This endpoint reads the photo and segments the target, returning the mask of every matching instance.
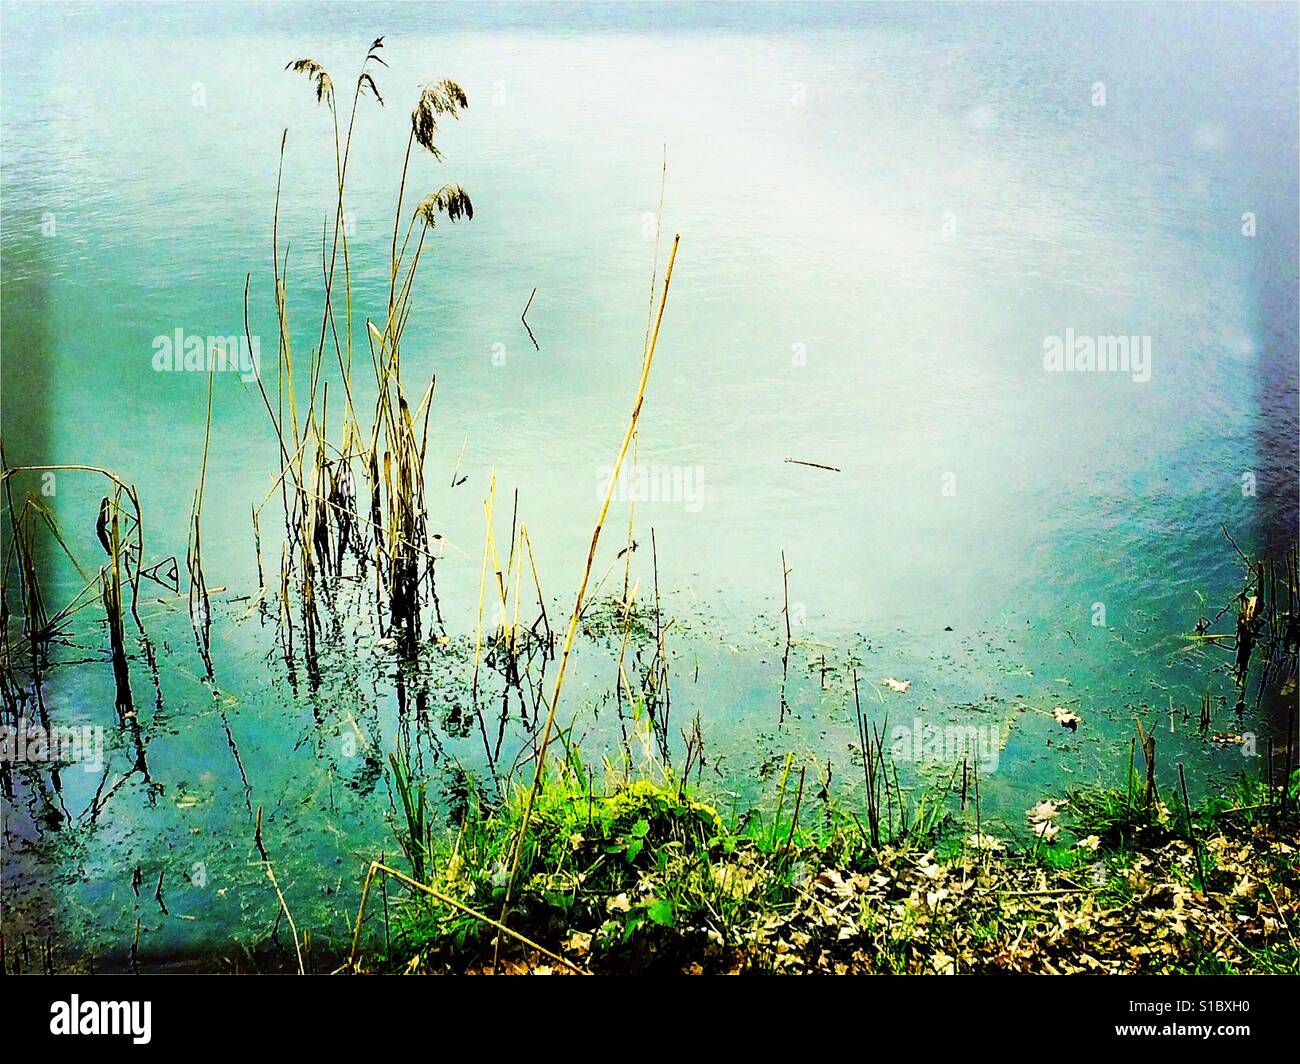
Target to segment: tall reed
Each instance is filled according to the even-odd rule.
[[[415,655],[421,637],[423,607],[437,604],[424,475],[434,379],[414,402],[406,391],[402,375],[401,340],[412,310],[418,266],[440,217],[452,222],[473,218],[473,204],[461,185],[446,184],[422,198],[408,214],[404,208],[415,146],[441,160],[435,140],[442,118],[458,119],[469,103],[458,84],[444,79],[423,87],[413,110],[394,212],[386,304],[378,321],[367,316],[364,330],[374,377],[375,402],[369,430],[361,426],[356,405],[351,251],[344,221],[347,177],[359,105],[364,96],[384,105],[374,74],[383,65],[383,37],[372,41],[354,82],[346,126],[342,127],[334,79],[312,58],[295,59],[285,67],[313,81],[317,100],[328,109],[333,125],[334,199],[332,234],[322,245],[323,308],[304,372],[295,363],[287,297],[288,253],[281,257],[279,223],[286,135],[281,142],[272,242],[278,351],[274,396],[259,371],[257,384],[279,445],[280,474],[253,516],[255,537],[260,545],[260,513],[278,493],[287,534],[280,567],[281,622],[287,654],[292,658],[295,614],[309,668],[315,660],[321,595],[351,556],[359,575],[374,567],[374,593],[381,624],[406,657]],[[331,442],[329,430],[329,384],[323,380],[326,350],[332,347],[344,401],[338,444]],[[343,290],[342,327],[334,303],[340,263]],[[368,499],[358,499],[358,483],[366,484]]]
[[[544,724],[537,745],[533,778],[525,802],[520,824],[510,853],[509,868],[500,922],[506,925],[510,902],[519,866],[522,850],[530,823],[534,804],[544,771],[556,714],[599,542],[622,467],[638,425],[660,332],[680,238],[676,235],[670,252],[652,336],[645,350],[640,378],[631,413],[609,479],[596,522],[558,665],[556,677]]]

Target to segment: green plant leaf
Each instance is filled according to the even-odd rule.
[[[647,908],[646,912],[649,919],[660,926],[671,927],[674,921],[674,907],[672,901],[668,899],[656,899]]]

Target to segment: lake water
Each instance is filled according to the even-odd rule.
[[[1168,715],[1214,697],[1219,728],[1280,735],[1281,711],[1270,701],[1235,723],[1223,655],[1189,654],[1181,637],[1240,588],[1241,565],[1222,527],[1250,554],[1294,541],[1297,485],[1297,13],[1287,6],[365,6],[102,7],[5,5],[0,86],[3,199],[3,443],[9,465],[87,464],[111,469],[141,492],[149,563],[184,555],[204,441],[207,375],[154,370],[158,338],[242,334],[244,277],[263,364],[276,361],[270,239],[280,138],[286,139],[280,229],[300,353],[319,330],[321,228],[332,212],[333,126],[290,59],[317,57],[344,94],[371,38],[384,33],[383,105],[362,101],[347,178],[353,297],[358,319],[383,314],[393,213],[411,106],[423,81],[450,76],[469,93],[469,112],[439,132],[444,161],[413,160],[408,197],[456,180],[473,196],[475,219],[433,233],[403,346],[406,386],[418,396],[436,374],[426,475],[449,643],[409,669],[364,629],[336,632],[315,690],[293,685],[260,613],[250,515],[278,472],[277,445],[254,383],[217,377],[204,518],[204,572],[214,594],[215,689],[204,681],[183,598],[148,584],[140,608],[159,657],[156,676],[140,654],[131,669],[155,792],[131,776],[93,816],[84,812],[131,767],[136,747],[116,726],[106,642],[96,609],[79,614],[50,674],[44,695],[53,721],[107,727],[107,773],[65,770],[57,795],[24,781],[5,809],[6,940],[23,931],[120,962],[141,919],[141,955],[154,964],[257,948],[276,913],[251,843],[256,807],[298,920],[328,942],[345,933],[365,859],[394,847],[384,758],[400,730],[432,781],[483,771],[483,746],[465,688],[480,586],[484,498],[495,470],[499,542],[508,546],[515,490],[555,625],[567,614],[639,374],[664,159],[663,244],[682,238],[638,441],[639,469],[666,497],[637,502],[633,578],[652,597],[651,527],[672,663],[673,737],[699,714],[712,785],[761,802],[786,751],[832,772],[832,790],[853,780],[852,670],[874,718],[1003,728],[986,798],[1009,836],[1037,798],[1121,774],[1135,715],[1162,721],[1162,770],[1183,759],[1197,787],[1253,766]],[[618,641],[584,640],[560,716],[609,750],[619,729],[610,698]],[[20,482],[49,505],[82,564],[101,564],[93,529],[104,484],[89,474],[58,472],[49,494],[34,474]],[[1045,352],[1115,336],[1150,358],[1126,372],[1047,371]],[[629,509],[616,501],[595,568],[602,596],[621,588]],[[83,586],[75,570],[47,543],[46,595],[61,604]],[[783,680],[783,553],[795,644]],[[1077,734],[1051,720],[1060,704],[1084,718]],[[885,676],[912,681],[905,696],[880,687]],[[263,552],[278,559],[278,532],[263,529]],[[151,897],[161,873],[168,915]],[[909,779],[947,771],[914,763]]]

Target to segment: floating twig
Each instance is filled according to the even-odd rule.
[[[297,958],[299,974],[306,974],[296,925],[274,873],[270,859],[263,842],[262,835],[263,809],[259,806],[256,812],[255,831],[255,843],[268,878],[272,884],[282,909],[291,929]]]
[[[792,464],[836,472],[843,472],[840,468],[820,463],[790,458],[785,459],[786,464]]]
[[[526,320],[526,316],[535,296],[537,290],[534,286],[525,307],[521,315],[521,321],[524,325],[532,342],[533,342],[535,349],[540,350],[540,347],[531,329]]]

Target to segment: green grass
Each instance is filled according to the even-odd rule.
[[[1163,797],[1158,795],[1150,807],[1145,807],[1138,791],[1131,787],[1126,791],[1094,787],[1072,791],[1069,797],[1070,825],[1078,835],[1098,835],[1105,850],[1122,850],[1174,837],[1186,837],[1188,813],[1180,796],[1172,790]],[[1211,797],[1190,813],[1192,827],[1198,834],[1229,823],[1242,827],[1275,823],[1285,805],[1293,811],[1300,802],[1300,770],[1290,777],[1285,797],[1279,784],[1270,789],[1266,782],[1250,776],[1240,777],[1220,794]]]
[[[602,971],[778,969],[793,949],[810,966],[845,964],[858,971],[926,971],[934,956],[959,958],[967,971],[1003,966],[1009,942],[1018,946],[1052,924],[1036,899],[1044,893],[1090,913],[1122,909],[1141,919],[1168,905],[1167,891],[1202,899],[1199,866],[1189,863],[1186,818],[1168,801],[1143,810],[1123,792],[1090,789],[1071,796],[1072,831],[1084,842],[1009,846],[1006,852],[975,853],[966,842],[972,825],[950,813],[943,788],[909,797],[893,793],[895,809],[907,803],[879,848],[873,848],[858,814],[810,791],[787,758],[766,804],[728,817],[706,795],[670,775],[631,779],[608,764],[588,768],[574,749],[543,773],[520,851],[519,869],[508,911],[509,926],[548,948]],[[472,790],[460,824],[443,833],[430,828],[422,794],[399,762],[395,768],[400,801],[395,826],[415,878],[480,913],[495,913],[504,905],[512,847],[524,821],[525,790],[515,787],[495,801]],[[1233,888],[1245,875],[1285,898],[1293,896],[1297,856],[1272,847],[1269,839],[1296,837],[1300,805],[1293,801],[1284,819],[1267,787],[1247,781],[1192,813],[1199,846],[1215,841],[1205,877],[1215,905],[1236,905]],[[496,931],[482,920],[415,892],[396,891],[383,936],[371,922],[366,967],[379,970],[474,971],[493,964]],[[1296,970],[1295,946],[1260,935],[1229,958],[1198,940],[1193,927],[1176,953],[1134,962],[1132,970],[1249,971]],[[1075,943],[1077,953],[1103,953],[1118,970],[1129,970],[1128,946],[1147,941],[1121,917],[1104,930],[1105,944]],[[851,880],[857,893],[844,909],[831,889]],[[502,954],[519,962],[517,943],[507,942]],[[946,900],[931,891],[941,883],[956,892]],[[1244,864],[1234,857],[1244,845],[1252,849]],[[391,940],[388,955],[372,952]],[[778,926],[777,942],[764,936]]]
[[[738,930],[763,913],[786,910],[799,895],[811,871],[828,864],[867,869],[873,864],[858,817],[824,802],[812,809],[811,787],[801,790],[788,761],[770,810],[755,809],[728,821],[713,803],[669,774],[656,779],[622,777],[608,764],[589,770],[572,749],[567,760],[549,767],[542,778],[520,852],[520,864],[511,905],[511,924],[539,940],[560,943],[569,927],[593,927],[595,944],[603,950],[656,949],[670,934],[726,945],[738,942]],[[429,834],[420,787],[413,785],[400,762],[394,758],[401,814],[394,825],[413,876],[481,912],[493,912],[504,903],[511,849],[523,821],[526,791],[513,787],[497,802],[473,790],[459,826],[442,836]],[[480,922],[415,895],[397,905],[393,963],[407,964],[411,954],[431,948],[459,963],[485,954],[494,932]],[[896,845],[931,845],[945,821],[943,802],[923,792],[888,841]]]

